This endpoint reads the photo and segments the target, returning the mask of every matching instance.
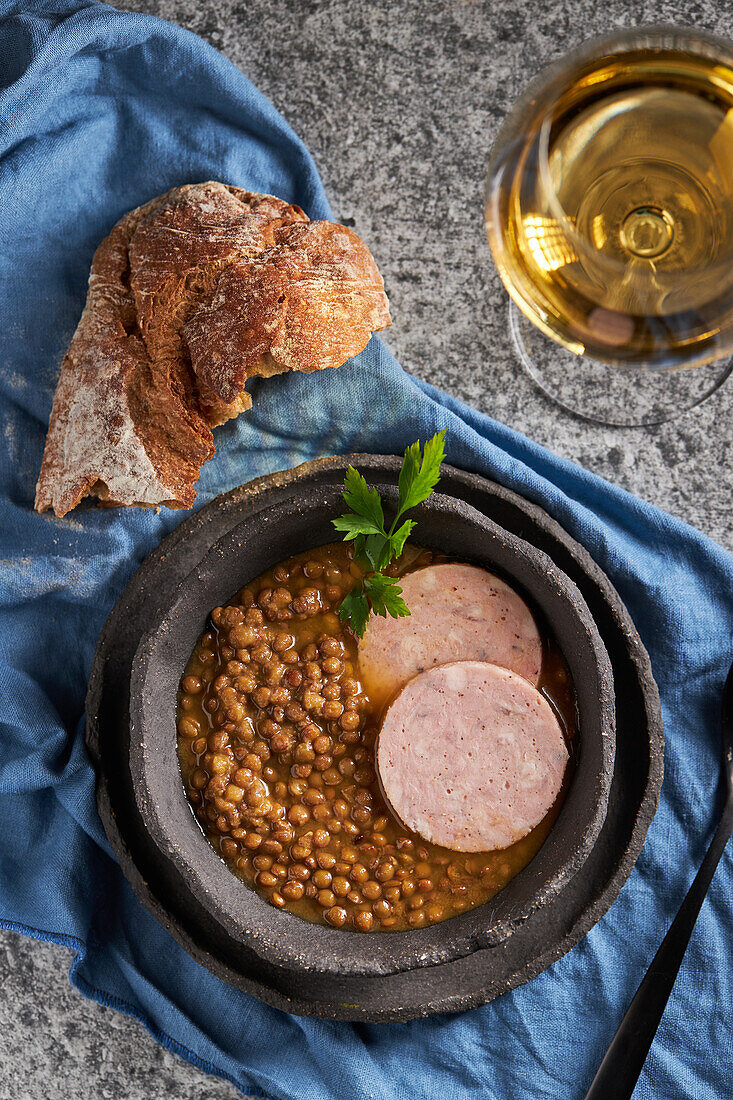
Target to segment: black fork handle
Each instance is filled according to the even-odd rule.
[[[699,913],[717,866],[733,830],[733,798],[729,796],[718,827],[701,866],[674,920],[656,954],[615,1035],[586,1095],[585,1100],[630,1100],[667,1004]]]

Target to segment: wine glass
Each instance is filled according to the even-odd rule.
[[[510,327],[521,361],[545,393],[566,408],[592,421],[621,425],[660,423],[698,404],[718,388],[733,369],[733,157],[733,44],[693,29],[650,26],[592,40],[541,73],[510,112],[495,142],[486,182],[485,219],[492,255],[510,296]]]

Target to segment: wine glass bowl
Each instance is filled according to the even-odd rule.
[[[638,412],[666,419],[665,403],[675,412],[698,402],[731,370],[718,362],[733,350],[733,45],[692,30],[649,27],[595,40],[542,72],[511,111],[497,138],[488,171],[485,199],[486,226],[492,253],[504,284],[524,316],[513,321],[523,359],[538,381],[564,404],[561,384],[564,375],[584,370],[603,387],[627,388],[629,407],[650,387],[654,405]],[[714,363],[711,371],[670,384],[672,371]],[[524,318],[567,351],[540,346]],[[628,372],[613,379],[607,367],[637,368],[630,387]],[[608,390],[597,397],[608,403]]]

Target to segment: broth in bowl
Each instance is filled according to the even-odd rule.
[[[354,931],[397,931],[428,926],[487,902],[532,860],[551,830],[570,782],[577,731],[576,705],[572,681],[559,647],[533,611],[540,638],[536,689],[552,707],[570,757],[558,795],[536,825],[508,847],[469,852],[436,844],[408,828],[388,804],[375,769],[375,750],[381,724],[395,693],[395,680],[384,690],[374,670],[373,647],[363,669],[359,654],[368,650],[340,621],[337,611],[342,599],[363,577],[349,543],[332,543],[287,559],[247,584],[226,606],[213,609],[209,629],[201,635],[182,677],[178,701],[178,754],[187,796],[201,828],[229,868],[274,905],[312,921]],[[388,571],[401,578],[447,564],[447,556],[410,545]],[[469,652],[448,654],[435,644],[426,628],[427,648],[417,668],[441,665],[448,659],[487,660],[502,666],[501,654]],[[500,593],[522,602],[510,585],[475,567],[460,567],[483,573]],[[392,630],[402,625],[416,635],[407,617],[389,625]],[[507,644],[506,666],[512,668],[511,646]]]

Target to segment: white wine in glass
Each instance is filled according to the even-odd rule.
[[[509,115],[495,143],[486,185],[486,225],[492,252],[504,284],[521,312],[512,311],[512,328],[523,361],[543,389],[563,405],[591,419],[617,424],[652,423],[668,419],[701,401],[720,385],[732,368],[727,359],[733,349],[733,44],[690,30],[664,27],[636,30],[593,41],[541,74]]]

